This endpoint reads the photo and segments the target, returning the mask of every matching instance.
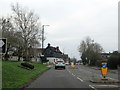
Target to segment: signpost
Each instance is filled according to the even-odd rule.
[[[43,55],[40,55],[41,61],[43,63],[47,62],[47,60],[45,56],[46,55],[41,54]]]
[[[0,53],[4,53],[3,54],[6,52],[7,44],[7,39],[3,38],[5,39],[1,38],[0,39]]]
[[[102,64],[101,73],[102,71],[102,76],[105,78],[107,74],[108,70],[107,64],[108,63],[104,62]]]
[[[40,57],[44,57],[44,55],[40,55]]]

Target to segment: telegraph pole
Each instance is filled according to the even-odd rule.
[[[44,48],[44,26],[50,26],[48,25],[42,25],[42,54],[43,56]]]
[[[42,54],[43,56],[43,52],[44,44],[44,24],[42,27]]]

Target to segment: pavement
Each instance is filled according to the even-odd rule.
[[[111,84],[116,83],[120,83],[120,81],[115,79],[109,78],[94,78],[89,80],[91,81],[89,82],[96,83],[104,83],[108,84],[113,83]]]
[[[95,77],[91,79],[90,82],[95,83],[120,83],[120,80],[107,77],[105,78],[102,77],[100,78]],[[117,74],[118,74],[118,70],[109,70],[108,72],[110,73]],[[96,67],[90,67],[93,69],[98,70],[102,70],[100,68]]]

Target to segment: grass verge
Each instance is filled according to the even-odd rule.
[[[31,70],[28,70],[17,66],[20,66],[21,62],[15,62],[7,61],[3,61],[2,64],[2,88],[18,88],[22,86],[23,85],[24,85],[29,82],[40,74],[44,72],[46,70],[50,68],[46,66],[41,64],[35,63],[32,62],[33,66],[34,64],[35,69]]]

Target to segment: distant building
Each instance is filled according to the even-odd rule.
[[[42,53],[42,48],[33,48],[32,52],[34,56],[40,56]]]
[[[44,50],[44,55],[47,57],[53,57],[58,58],[62,58],[62,53],[59,49],[59,47],[55,47],[51,46],[50,45],[49,43],[48,45]]]
[[[43,49],[43,53],[44,55],[47,59],[47,61],[48,59],[50,63],[54,63],[55,60],[62,59],[66,62],[68,59],[68,54],[65,54],[61,52],[58,46],[56,47],[54,47],[49,44],[48,45],[47,47]],[[33,48],[29,49],[30,51],[29,50],[30,55],[34,57],[35,58],[40,58],[40,55],[42,55],[42,48]]]
[[[108,59],[110,57],[112,53],[101,53],[101,59]]]
[[[46,58],[47,56],[47,60],[48,59],[50,63],[54,63],[54,61],[60,59],[64,59],[66,61],[68,57],[68,55],[67,54],[63,54],[60,50],[58,46],[56,47],[51,46],[48,42],[48,46],[44,49],[44,54]]]
[[[65,62],[68,62],[69,59],[68,54],[63,54],[62,57]]]

